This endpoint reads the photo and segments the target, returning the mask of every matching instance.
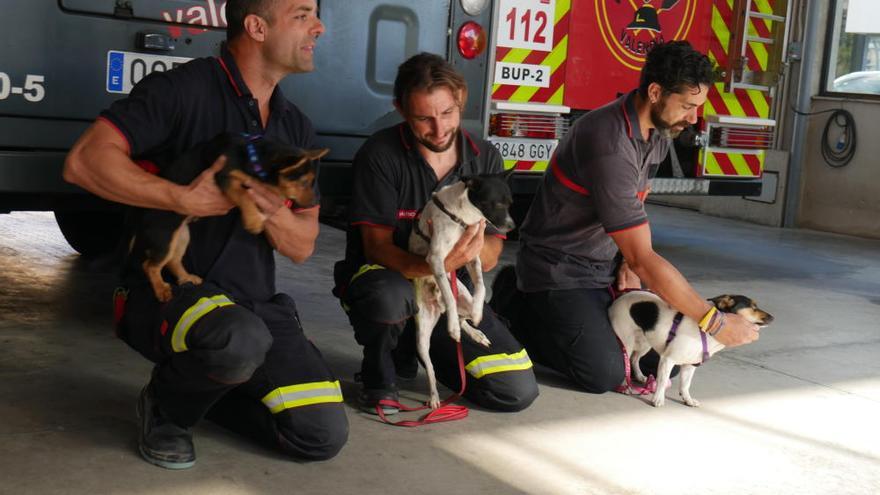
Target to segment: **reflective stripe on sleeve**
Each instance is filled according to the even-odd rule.
[[[339,382],[338,380],[333,382],[328,381],[307,383],[287,386],[278,388],[265,395],[262,399],[263,404],[274,414],[293,408],[322,403],[335,403],[342,402],[343,398]]]
[[[191,327],[202,317],[208,313],[220,307],[227,306],[234,304],[229,298],[224,295],[216,295],[216,296],[200,298],[196,303],[186,310],[177,322],[172,332],[171,343],[174,352],[184,352],[188,350],[186,343],[186,337]]]
[[[510,371],[525,370],[533,367],[532,363],[525,349],[520,350],[522,351],[512,354],[505,353],[482,356],[471,361],[466,367],[467,372],[476,379],[479,379],[486,375],[502,372]]]

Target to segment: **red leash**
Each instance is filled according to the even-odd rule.
[[[629,353],[621,340],[618,337],[617,340],[622,350],[625,367],[625,383],[618,386],[614,391],[618,393],[630,395],[644,395],[653,394],[656,389],[656,383],[654,375],[649,375],[644,386],[634,385],[631,376],[631,366]],[[612,301],[616,299],[620,296],[628,292],[635,291],[641,291],[644,289],[625,289],[619,292],[611,284],[609,291],[612,297]]]
[[[441,402],[440,407],[426,414],[417,420],[405,420],[397,422],[392,422],[387,419],[383,411],[381,406],[384,405],[395,407],[402,411],[409,412],[430,409],[428,404],[418,407],[409,407],[402,404],[397,401],[381,399],[376,407],[377,414],[386,423],[394,426],[413,427],[421,426],[427,424],[452,421],[466,418],[469,412],[468,408],[464,406],[450,404],[460,399],[466,389],[466,385],[463,354],[460,341],[457,345],[457,351],[461,383],[460,391]]]
[[[614,391],[618,393],[630,395],[644,395],[653,394],[656,390],[656,383],[654,375],[649,375],[645,384],[645,386],[634,385],[631,376],[631,367],[629,355],[622,341],[618,338],[618,342],[623,350],[623,357],[625,365],[625,378],[626,384],[619,385]]]
[[[410,412],[431,409],[428,404],[418,407],[408,407],[397,401],[384,399],[379,401],[376,407],[377,415],[386,423],[394,426],[409,427],[415,427],[429,424],[459,420],[467,417],[469,412],[468,408],[464,406],[451,404],[463,396],[466,388],[465,369],[461,341],[456,344],[461,386],[459,391],[441,402],[439,407],[426,414],[417,420],[407,420],[392,422],[387,419],[381,405],[391,406],[405,412]],[[458,294],[457,281],[454,272],[450,274],[453,295],[457,300]]]

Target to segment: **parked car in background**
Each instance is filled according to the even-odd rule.
[[[834,80],[832,84],[831,91],[838,92],[850,93],[871,94],[880,95],[880,71],[857,71],[839,77]]]

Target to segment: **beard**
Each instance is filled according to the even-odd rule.
[[[446,151],[450,149],[456,141],[456,137],[458,136],[460,128],[456,128],[450,135],[448,141],[442,144],[438,145],[435,143],[428,140],[415,135],[415,140],[429,150],[436,153],[441,153]]]
[[[670,138],[675,138],[685,129],[691,124],[688,121],[670,122],[662,118],[662,113],[666,106],[665,100],[651,105],[650,114],[651,121],[654,126],[663,137]]]

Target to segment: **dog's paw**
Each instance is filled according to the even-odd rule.
[[[474,331],[470,336],[472,340],[481,345],[488,348],[491,344],[491,342],[484,333],[478,330],[474,330]]]
[[[263,232],[264,226],[262,220],[252,222],[245,222],[244,227],[246,231],[252,234],[257,235]]]
[[[186,274],[188,275],[183,276],[178,279],[178,285],[181,285],[185,283],[191,283],[195,285],[200,285],[203,283],[203,279],[196,275],[190,274]]]
[[[649,382],[649,378],[644,375],[638,367],[634,367],[632,370],[632,376],[634,381],[645,384]]]
[[[159,302],[165,303],[171,300],[173,296],[171,285],[167,283],[163,283],[158,289],[156,293],[156,296]]]
[[[664,405],[665,401],[665,389],[664,391],[660,391],[658,390],[654,395],[652,401],[653,406],[656,407],[661,407]]]
[[[697,400],[691,397],[682,397],[683,400],[686,405],[692,407],[700,407],[701,405],[700,401]]]
[[[441,403],[439,398],[439,394],[435,391],[433,391],[430,396],[429,403],[428,403],[432,410],[433,409],[437,409],[439,408]]]
[[[470,339],[477,343],[488,348],[491,343],[484,333],[473,326],[466,320],[462,319],[460,322],[460,326],[463,331],[468,335]]]

